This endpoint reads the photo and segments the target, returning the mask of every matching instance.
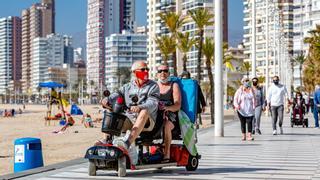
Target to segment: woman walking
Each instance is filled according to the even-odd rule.
[[[249,79],[247,78],[243,78],[241,82],[242,82],[242,86],[236,91],[234,99],[234,106],[236,111],[237,111],[240,121],[241,124],[242,138],[243,141],[247,139],[248,140],[255,140],[252,136],[252,122],[255,112],[255,97],[253,89],[251,88],[251,84]],[[248,132],[246,137],[246,135],[246,126],[247,124]]]
[[[265,109],[265,103],[264,105],[265,97],[263,90],[263,89],[259,84],[258,78],[256,77],[255,76],[252,80],[253,87],[253,91],[255,95],[256,105],[255,110],[255,114],[253,120],[253,125],[252,134],[255,134],[256,131],[259,135],[261,135],[260,124],[261,117],[262,111],[266,110]]]

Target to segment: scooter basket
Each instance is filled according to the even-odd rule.
[[[109,112],[104,112],[104,115],[102,123],[102,132],[112,135],[119,136],[121,133],[122,128],[125,120],[126,120],[126,116],[117,113]]]

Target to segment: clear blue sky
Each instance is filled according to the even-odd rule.
[[[61,34],[66,34],[71,35],[76,33],[85,31],[86,27],[87,4],[87,0],[56,0],[56,31]],[[242,0],[229,0],[229,37],[233,39],[239,38],[239,33],[242,34],[242,30],[243,22],[242,18],[243,16],[242,12],[243,2]],[[20,16],[23,9],[30,7],[34,3],[42,1],[40,0],[0,0],[0,17],[15,16]],[[146,0],[136,0],[136,17],[138,25],[142,25],[146,24]]]

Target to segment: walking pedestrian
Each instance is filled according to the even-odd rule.
[[[315,128],[319,128],[319,120],[318,122],[319,118],[318,120],[320,109],[320,85],[316,85],[315,87],[314,98],[314,108],[313,113],[315,121]]]
[[[249,79],[247,78],[243,78],[241,82],[242,82],[242,86],[236,91],[234,99],[234,106],[236,111],[237,111],[240,121],[241,125],[242,139],[243,141],[247,139],[250,140],[255,140],[252,136],[252,122],[255,112],[255,98],[254,91],[251,87],[251,84]],[[247,138],[246,136],[246,124],[248,128]]]
[[[279,120],[280,135],[281,134],[283,134],[283,130],[282,123],[283,125],[284,106],[285,102],[284,102],[286,95],[288,98],[288,93],[286,87],[283,85],[279,83],[279,78],[278,76],[274,76],[273,79],[273,85],[270,86],[268,91],[269,93],[267,99],[268,107],[271,111],[272,122],[273,128],[273,135],[276,135],[277,133],[277,129],[276,125],[278,118]],[[289,98],[286,99],[289,100]]]
[[[264,102],[265,98],[265,94],[262,86],[259,85],[259,81],[257,77],[254,77],[252,80],[254,94],[255,94],[256,105],[255,110],[255,114],[253,120],[253,125],[252,134],[255,134],[256,131],[259,135],[261,135],[260,124],[262,110],[263,112],[265,109],[265,104]]]

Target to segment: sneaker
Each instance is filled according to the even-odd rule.
[[[131,147],[128,147],[127,142],[126,144],[125,138],[118,138],[113,141],[113,145],[115,146],[124,148],[128,153],[131,160],[131,163],[134,165],[136,165],[138,161],[138,153],[136,147],[134,143],[129,146]]]
[[[283,129],[284,128],[280,127],[280,134],[283,134]]]
[[[273,130],[273,135],[277,135],[277,131],[275,130]]]
[[[259,135],[261,135],[262,134],[260,130],[261,129],[258,129],[256,130]]]
[[[255,130],[252,130],[252,134],[254,135],[255,134]]]

